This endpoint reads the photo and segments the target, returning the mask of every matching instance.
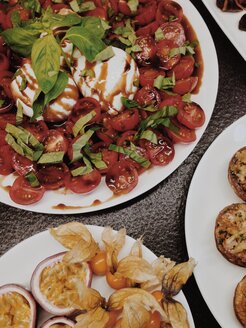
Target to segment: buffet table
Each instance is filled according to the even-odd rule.
[[[144,235],[144,244],[157,255],[163,254],[179,262],[186,260],[188,256],[185,243],[184,224],[184,218],[186,199],[191,179],[198,163],[206,150],[212,142],[224,129],[246,113],[246,77],[245,62],[234,47],[223,33],[204,6],[201,1],[192,0],[207,24],[214,40],[219,60],[219,90],[215,109],[208,127],[202,138],[192,153],[178,169],[164,181],[154,188],[141,196],[119,206],[98,212],[80,215],[50,215],[33,213],[12,208],[0,203],[0,256],[19,242],[49,227],[75,220],[85,223],[104,226],[109,225],[116,229],[125,226],[127,230],[127,234],[135,238]],[[195,326],[200,328],[219,327],[209,310],[199,291],[193,276],[183,290],[189,303],[195,322]],[[207,187],[202,184],[201,188]]]

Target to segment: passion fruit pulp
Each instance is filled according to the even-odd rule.
[[[91,283],[92,273],[90,267],[86,262],[73,264],[69,264],[62,261],[63,257],[66,252],[61,252],[63,253],[56,254],[43,260],[42,262],[38,264],[33,273],[31,280],[31,290],[34,297],[43,309],[52,314],[58,316],[68,316],[74,313],[76,309],[71,306],[71,295],[76,295],[74,279],[79,279],[84,282],[89,287]]]
[[[71,320],[65,317],[54,317],[44,322],[40,327],[41,328],[71,328],[75,326],[75,323]]]
[[[0,327],[17,328],[34,328],[36,325],[36,305],[35,301],[30,293],[26,289],[19,285],[15,284],[8,284],[0,287]]]

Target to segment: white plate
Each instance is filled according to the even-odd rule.
[[[36,204],[28,206],[22,206],[15,203],[10,199],[8,192],[0,187],[0,198],[1,202],[11,206],[35,212],[58,214],[70,214],[90,212],[103,209],[123,203],[140,195],[149,190],[166,178],[188,157],[198,142],[205,130],[212,114],[217,94],[218,84],[218,64],[217,57],[213,41],[206,25],[198,12],[191,2],[184,0],[176,0],[184,8],[184,13],[188,18],[197,34],[201,46],[204,63],[204,73],[201,88],[199,94],[192,97],[194,101],[200,104],[205,111],[206,115],[206,121],[202,128],[197,130],[197,140],[189,145],[176,145],[175,148],[176,153],[173,161],[165,167],[156,167],[147,171],[139,177],[139,182],[136,188],[128,194],[117,197],[113,197],[113,195],[106,185],[104,179],[96,190],[87,195],[78,195],[70,193],[64,194],[64,191],[54,192],[55,191],[46,192],[42,200]],[[5,186],[10,186],[13,182],[13,177],[9,176],[0,180],[0,185]],[[63,204],[68,207],[65,209],[57,208],[57,204]]]
[[[37,265],[39,263],[45,258],[65,250],[49,233],[48,231],[44,231],[29,238],[20,243],[3,255],[0,259],[0,266],[1,270],[0,275],[0,286],[9,283],[17,283],[29,289],[29,284],[32,273]],[[105,277],[93,277],[92,283],[92,287],[98,290],[101,294],[103,296],[107,298],[112,294],[114,290],[110,288],[106,282]],[[181,302],[186,309],[191,328],[195,328],[192,316],[187,302],[182,291],[175,298]],[[97,242],[101,245],[101,235],[104,228],[99,226],[87,225],[88,228]],[[121,258],[129,254],[131,248],[135,241],[132,237],[126,236],[126,241],[125,245],[120,253],[119,258]],[[156,255],[143,245],[143,257],[151,263],[156,259]],[[50,316],[42,310],[39,317],[39,325]]]
[[[218,24],[241,55],[246,61],[246,32],[244,31],[239,30],[238,26],[240,19],[245,13],[245,11],[237,12],[236,13],[230,12],[224,12],[219,8],[218,8],[216,4],[216,0],[202,0],[204,4],[207,8]]]
[[[245,268],[234,265],[226,260],[217,249],[215,244],[214,233],[215,221],[218,214],[224,207],[233,203],[242,203],[243,201],[235,195],[227,179],[227,173],[229,162],[235,152],[242,147],[246,145],[246,115],[240,119],[226,129],[212,144],[206,152],[199,164],[193,177],[190,187],[187,200],[185,218],[185,225],[186,241],[189,254],[196,259],[197,265],[194,272],[198,285],[205,300],[211,311],[216,319],[223,328],[238,328],[242,327],[236,318],[233,308],[233,298],[236,285],[242,279],[246,272]]]

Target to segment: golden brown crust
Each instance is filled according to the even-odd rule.
[[[242,323],[243,327],[246,327],[246,276],[244,276],[244,277],[238,284],[235,291],[234,298],[234,310],[237,317],[240,322]]]
[[[233,204],[224,208],[219,214],[216,219],[215,232],[215,237],[217,248],[226,259],[234,264],[241,266],[246,267],[246,204],[242,203],[237,204]]]
[[[246,146],[237,151],[233,156],[229,164],[228,173],[228,178],[231,185],[235,193],[244,201],[246,201]]]

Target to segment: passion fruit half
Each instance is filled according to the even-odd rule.
[[[45,259],[40,263],[38,264],[33,273],[31,280],[31,290],[34,297],[43,309],[52,314],[58,316],[68,316],[74,313],[77,309],[71,308],[69,300],[75,287],[73,282],[75,278],[83,281],[88,286],[90,286],[92,277],[92,272],[87,262],[71,264],[62,261],[63,257],[66,252],[61,252]]]
[[[36,326],[36,303],[34,299],[30,293],[25,289],[19,285],[15,284],[8,284],[0,287],[0,327],[6,327],[10,328],[12,327],[33,328]]]
[[[40,327],[41,328],[71,328],[75,326],[75,323],[71,320],[65,317],[53,317],[44,322]]]

